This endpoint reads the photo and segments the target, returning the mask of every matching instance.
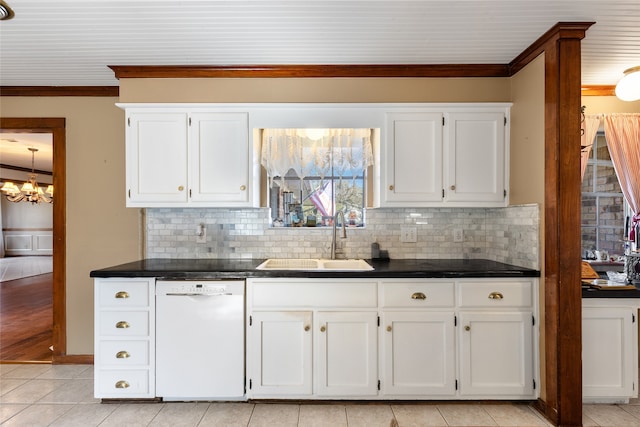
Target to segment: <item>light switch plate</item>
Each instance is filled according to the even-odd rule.
[[[417,241],[417,229],[416,227],[412,227],[404,226],[405,227],[401,227],[400,242],[407,243],[416,243]]]
[[[455,229],[453,229],[453,242],[460,243],[464,242],[464,238],[463,229],[457,228]]]

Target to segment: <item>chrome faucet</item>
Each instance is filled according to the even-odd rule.
[[[333,223],[333,230],[331,246],[331,260],[337,259],[335,258],[336,246],[336,232],[337,234],[336,226],[339,216],[342,216],[342,239],[347,238],[346,232],[344,212],[340,211],[334,216]]]

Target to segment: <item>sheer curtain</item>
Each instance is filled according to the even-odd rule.
[[[635,226],[640,220],[640,114],[634,113],[620,113],[616,114],[608,114],[604,116],[605,133],[613,164],[626,200],[634,212],[633,220],[629,239],[635,239]]]
[[[341,178],[347,172],[362,171],[373,164],[373,156],[370,137],[371,133],[370,129],[264,129],[262,138],[261,163],[266,169],[269,179],[276,177],[283,178],[292,169],[301,180],[311,174],[320,176],[322,180],[331,173]]]
[[[584,120],[583,129],[584,131],[581,137],[581,146],[585,148],[581,148],[581,176],[583,179],[586,170],[588,159],[590,155],[595,137],[600,124],[601,119],[601,115],[586,115]]]

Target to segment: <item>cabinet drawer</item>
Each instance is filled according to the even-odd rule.
[[[321,308],[328,307],[332,308],[347,307],[356,308],[377,307],[377,283],[368,281],[361,282],[357,281],[328,280],[305,282],[280,280],[276,282],[252,282],[251,303],[254,308],[263,307],[298,307],[311,306]]]
[[[533,297],[532,292],[533,286],[531,281],[498,281],[494,282],[467,282],[459,283],[459,304],[460,308],[479,307],[497,308],[526,307],[531,307],[533,303]]]
[[[148,370],[104,370],[96,372],[98,385],[95,391],[97,397],[114,397],[141,396],[149,394],[149,374]]]
[[[114,337],[145,336],[149,336],[149,313],[146,311],[112,312],[105,311],[99,313],[99,327],[101,337],[108,336]]]
[[[97,286],[99,295],[100,306],[106,308],[119,307],[123,308],[136,307],[147,307],[149,304],[149,281],[120,280],[115,281],[100,281]]]
[[[386,282],[382,284],[382,306],[386,308],[391,307],[409,307],[413,308],[426,307],[453,307],[455,303],[453,282]]]
[[[141,341],[102,341],[98,343],[98,352],[97,356],[101,366],[144,366],[149,365],[149,342],[145,340]]]

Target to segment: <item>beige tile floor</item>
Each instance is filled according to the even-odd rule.
[[[173,427],[194,426],[250,426],[332,426],[366,427],[415,426],[551,426],[538,413],[525,404],[426,403],[408,404],[367,404],[345,403],[328,404],[208,403],[103,404],[93,397],[93,366],[87,365],[15,364],[0,364],[0,425],[25,427],[50,426],[73,427],[169,426]],[[583,412],[584,426],[640,426],[640,402],[628,405],[585,405]]]

